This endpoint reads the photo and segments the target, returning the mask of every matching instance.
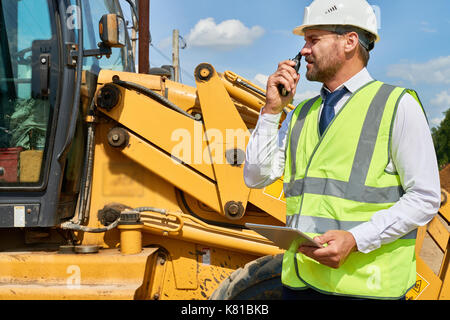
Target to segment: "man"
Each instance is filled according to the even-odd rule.
[[[287,202],[287,225],[298,229],[314,237],[325,248],[300,247],[295,241],[284,256],[282,274],[284,298],[309,298],[319,294],[324,298],[331,297],[389,299],[402,299],[415,282],[415,241],[417,228],[427,224],[437,213],[440,203],[440,185],[436,157],[427,121],[418,96],[414,91],[388,85],[374,80],[366,69],[370,51],[379,39],[376,18],[372,7],[364,0],[315,0],[305,11],[304,24],[294,30],[295,34],[304,36],[306,43],[301,52],[307,62],[306,79],[323,83],[320,96],[303,102],[287,118],[278,130],[282,110],[293,99],[300,77],[294,69],[292,61],[280,62],[277,71],[268,79],[266,104],[248,146],[244,177],[247,185],[252,188],[264,188],[284,175],[284,190]],[[286,98],[280,94],[279,85],[283,85],[290,93]]]

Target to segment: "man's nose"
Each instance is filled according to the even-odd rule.
[[[306,45],[302,48],[301,52],[302,56],[304,56],[305,57],[310,55],[311,53],[311,49]]]

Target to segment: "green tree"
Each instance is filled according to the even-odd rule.
[[[450,109],[445,112],[445,117],[438,128],[433,128],[432,131],[433,140],[435,147],[439,165],[441,169],[450,162]]]

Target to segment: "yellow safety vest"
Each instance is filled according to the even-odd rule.
[[[287,225],[298,229],[313,237],[323,234],[329,230],[349,230],[358,225],[370,220],[373,214],[391,207],[399,200],[404,193],[398,174],[387,172],[386,168],[390,160],[390,153],[392,130],[398,104],[404,94],[409,93],[420,103],[418,96],[414,91],[388,85],[374,80],[355,92],[336,116],[321,138],[319,132],[319,111],[323,100],[319,97],[303,102],[294,112],[289,131],[284,180],[284,190],[287,202]],[[383,299],[399,299],[414,285],[416,276],[415,246],[416,230],[400,239],[367,254],[357,252],[351,253],[345,263],[338,269],[332,269],[298,253],[298,243],[294,242],[283,258],[282,281],[285,286],[299,290],[310,287],[322,292],[331,294]]]

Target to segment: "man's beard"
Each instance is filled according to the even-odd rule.
[[[306,60],[309,63],[313,63],[311,68],[306,72],[306,78],[310,81],[315,81],[325,83],[334,77],[338,71],[342,68],[342,63],[337,58],[336,54],[332,56],[324,56],[318,59],[312,59],[308,57]]]

